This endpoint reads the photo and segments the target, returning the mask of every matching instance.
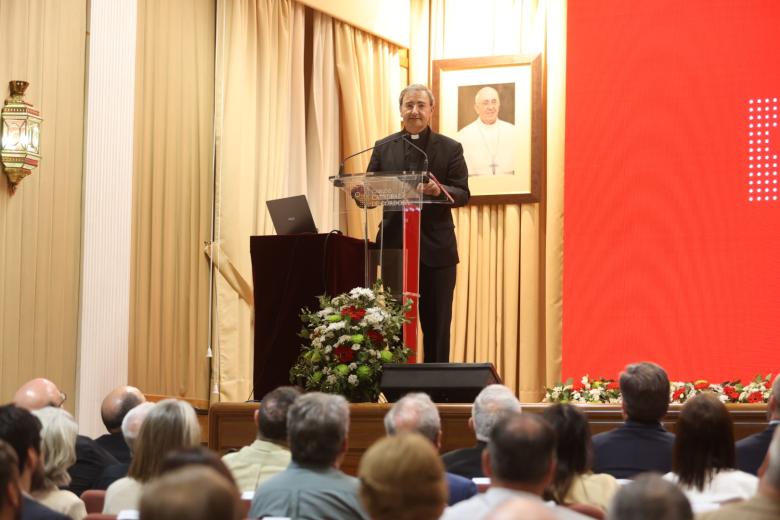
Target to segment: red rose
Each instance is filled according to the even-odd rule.
[[[699,381],[693,386],[697,390],[703,390],[709,388],[709,383],[706,381]]]
[[[676,401],[680,399],[684,396],[685,392],[685,388],[681,388],[674,392],[672,396],[672,401]]]
[[[615,381],[608,383],[607,388],[609,390],[619,390],[619,383]]]
[[[357,308],[351,305],[350,307],[342,309],[341,314],[343,316],[348,316],[354,321],[358,321],[364,317],[366,313],[365,309]]]
[[[737,392],[735,387],[731,386],[725,386],[723,389],[725,395],[731,400],[737,401],[739,398],[739,392]]]
[[[335,348],[333,352],[339,360],[340,362],[344,363],[348,363],[352,361],[354,357],[354,353],[350,347],[346,346],[340,346]]]
[[[748,403],[758,403],[763,402],[763,395],[761,391],[754,391],[749,395],[747,399]]]
[[[376,344],[380,344],[383,342],[384,338],[382,334],[374,330],[372,330],[367,332],[368,339],[373,343]]]

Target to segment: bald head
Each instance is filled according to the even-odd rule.
[[[101,408],[101,416],[106,429],[111,433],[115,433],[121,431],[122,421],[129,411],[147,400],[141,391],[137,388],[132,386],[120,386],[111,391],[103,400]]]
[[[52,381],[44,378],[36,378],[22,385],[16,392],[13,399],[14,404],[20,407],[31,411],[40,409],[48,406],[61,407],[64,402],[66,397]]]

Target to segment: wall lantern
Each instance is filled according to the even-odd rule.
[[[25,81],[9,81],[11,97],[7,98],[0,114],[0,123],[2,127],[2,135],[0,143],[0,161],[8,178],[10,192],[14,193],[19,182],[28,175],[38,166],[39,154],[40,126],[42,119],[39,112],[30,104],[24,101],[23,96],[29,83]]]

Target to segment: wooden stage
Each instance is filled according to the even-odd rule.
[[[208,408],[208,433],[203,432],[210,448],[221,453],[250,444],[256,436],[256,429],[253,419],[253,413],[259,403],[215,403]],[[348,452],[341,469],[354,476],[363,452],[374,442],[384,435],[383,417],[391,405],[387,404],[352,404]],[[471,413],[471,404],[438,404],[442,422],[442,453],[455,449],[474,445],[475,438],[467,423]],[[728,404],[734,423],[735,438],[739,439],[764,429],[767,424],[766,404]],[[593,434],[613,429],[623,422],[620,407],[615,405],[579,405],[580,409],[587,415]],[[663,424],[673,432],[682,405],[671,405]],[[542,403],[522,404],[524,413],[539,413],[550,405]]]

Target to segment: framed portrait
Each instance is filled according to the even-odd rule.
[[[469,185],[472,203],[517,203],[538,202],[546,155],[541,67],[540,55],[513,55],[445,60],[434,60],[433,65],[433,88],[437,107],[433,114],[433,129],[462,143],[469,172]]]

